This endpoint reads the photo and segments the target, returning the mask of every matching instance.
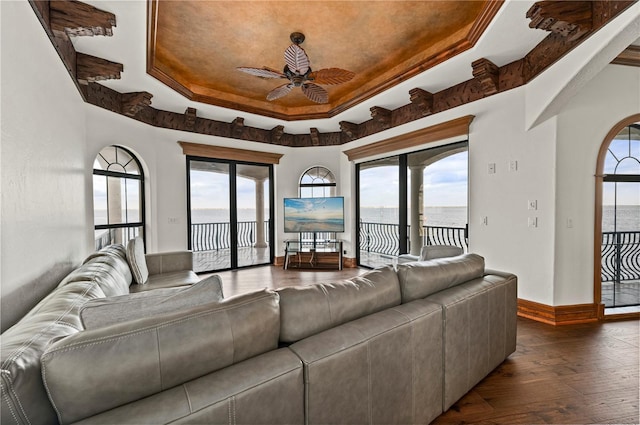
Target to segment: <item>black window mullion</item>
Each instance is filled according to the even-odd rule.
[[[237,225],[238,227],[237,203],[236,164],[234,161],[229,164],[230,213],[230,252],[231,268],[234,269],[238,267],[238,256],[237,252],[238,246],[238,236]]]
[[[356,220],[355,225],[355,231],[356,235],[355,242],[355,246],[351,249],[355,249],[356,264],[359,265],[361,264],[360,248],[361,244],[360,239],[360,222],[361,224],[360,215],[360,163],[357,162],[355,172],[355,186],[356,190],[355,203],[355,209],[356,213],[355,216]]]
[[[399,193],[399,254],[406,254],[408,251],[407,247],[408,235],[407,229],[408,227],[407,216],[408,186],[407,182],[408,156],[406,153],[399,156],[399,183],[400,181]]]

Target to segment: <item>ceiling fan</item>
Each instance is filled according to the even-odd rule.
[[[328,92],[317,84],[336,85],[349,81],[355,76],[353,72],[338,68],[327,68],[316,71],[311,71],[309,58],[300,44],[304,41],[305,37],[303,33],[295,32],[289,36],[293,43],[284,52],[285,65],[282,73],[267,67],[260,68],[242,67],[236,68],[240,71],[263,78],[277,78],[288,79],[289,82],[276,88],[267,94],[267,100],[271,101],[285,96],[295,87],[300,87],[305,96],[316,103],[328,103]]]

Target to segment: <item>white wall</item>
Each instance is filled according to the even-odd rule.
[[[527,132],[524,123],[525,88],[519,88],[428,117],[394,130],[398,132],[406,132],[444,122],[467,115],[474,115],[469,134],[469,230],[470,250],[484,256],[488,267],[517,273],[519,280],[519,297],[547,304],[553,302],[553,262],[554,206],[555,121],[551,120]],[[343,150],[390,137],[387,131],[375,136],[343,146]],[[349,169],[353,174],[353,165],[342,158],[340,166],[342,178],[346,180]],[[527,209],[528,200],[537,200],[538,209],[534,211]],[[488,174],[488,163],[496,163],[496,174]],[[538,227],[529,227],[528,218],[537,218]],[[432,143],[413,148],[417,150],[440,145]],[[517,161],[517,170],[509,171],[510,161]],[[355,190],[352,174],[348,185]],[[487,217],[487,225],[483,224],[483,217]],[[355,234],[351,233],[351,240],[355,240]]]
[[[84,167],[85,144],[84,105],[70,77],[27,1],[2,1],[1,6],[2,38],[1,43],[2,65],[1,86],[2,90],[1,223],[1,326],[3,331],[50,291],[83,257],[87,250],[87,186],[88,182]]]
[[[556,203],[556,259],[554,273],[554,305],[593,303],[594,262],[593,258],[595,202],[595,173],[598,152],[607,134],[618,122],[640,111],[640,67],[609,65],[583,88],[564,108],[558,116]],[[567,221],[570,217],[574,227],[567,228]]]

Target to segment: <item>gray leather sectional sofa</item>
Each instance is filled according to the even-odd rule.
[[[516,277],[511,274],[485,270],[483,258],[473,253],[459,256],[377,269],[344,281],[259,291],[225,299],[219,299],[176,311],[84,329],[79,318],[80,305],[87,299],[106,296],[99,283],[64,289],[73,283],[61,284],[44,306],[37,306],[29,315],[2,335],[2,424],[92,423],[321,424],[407,424],[428,423],[453,404],[516,349]],[[29,318],[41,315],[50,302],[66,306],[40,318],[32,325]],[[109,260],[124,261],[116,250],[111,250]],[[119,266],[109,268],[108,273],[118,273]]]

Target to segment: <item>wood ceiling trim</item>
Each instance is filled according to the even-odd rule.
[[[293,147],[340,145],[398,126],[493,95],[496,89],[499,93],[525,85],[595,32],[633,4],[634,0],[605,0],[590,3],[592,10],[591,29],[577,39],[567,40],[563,33],[552,33],[542,41],[523,58],[498,68],[497,81],[494,69],[487,60],[475,61],[475,77],[435,93],[429,93],[417,87],[409,91],[410,103],[390,111],[390,119],[380,120],[381,109],[374,107],[378,119],[372,119],[357,124],[344,121],[340,122],[340,131],[332,132],[311,131],[307,134],[291,134],[284,132],[284,126],[280,125],[268,130],[238,124],[239,117],[231,123],[197,116],[195,109],[182,114],[154,108],[150,104],[153,94],[144,92],[122,93],[97,83],[80,84],[77,74],[77,57],[83,54],[76,51],[68,36],[52,30],[50,24],[50,0],[29,0],[30,5],[64,64],[84,101],[91,104],[129,117],[155,127],[192,132],[200,134]]]
[[[192,85],[182,83],[172,76],[160,69],[156,61],[156,39],[158,15],[158,0],[148,0],[147,27],[148,38],[147,45],[147,73],[161,82],[184,96],[190,100],[287,121],[293,121],[331,118],[395,86],[400,83],[452,58],[474,46],[495,16],[505,0],[487,0],[478,17],[469,26],[469,30],[463,38],[452,43],[438,52],[400,70],[394,68],[382,74],[367,88],[362,88],[327,105],[330,109],[318,111],[318,105],[275,108],[269,105],[261,106],[252,100],[235,100],[236,96],[223,93],[212,95]]]
[[[485,5],[478,18],[475,20],[467,38],[472,47],[475,45],[487,28],[500,9],[504,2],[504,0],[490,0]]]
[[[178,144],[183,148],[183,154],[193,156],[216,159],[234,160],[239,161],[267,164],[279,164],[279,161],[283,154],[241,149],[210,145],[179,141]]]
[[[611,62],[612,64],[616,64],[630,66],[640,67],[640,46],[636,46],[632,45],[626,49]]]
[[[466,116],[428,127],[367,145],[347,150],[343,152],[348,157],[349,161],[353,161],[376,155],[388,153],[394,151],[410,148],[457,136],[468,135],[470,125],[475,116],[473,115]]]

